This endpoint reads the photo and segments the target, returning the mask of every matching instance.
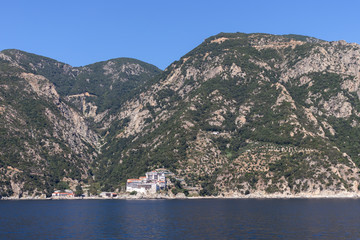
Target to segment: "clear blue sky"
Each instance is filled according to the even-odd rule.
[[[311,36],[330,41],[339,40],[360,43],[360,1],[354,0],[328,1],[318,0],[282,1],[248,0],[244,1],[220,0],[193,1],[183,0],[179,1],[135,0],[130,1],[114,0],[93,1],[73,0],[46,1],[40,0],[2,0],[0,6],[0,50],[14,48],[53,58],[74,66],[80,66],[117,57],[130,57],[151,63],[163,69],[198,45],[206,38],[221,32],[241,32],[250,33],[259,32],[277,34],[287,34],[291,33]]]

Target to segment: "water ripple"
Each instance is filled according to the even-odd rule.
[[[0,239],[360,239],[360,200],[350,199],[322,199],[312,200],[300,199],[284,200],[278,199],[254,200],[247,199],[235,200],[206,199],[202,200],[158,200],[154,201],[120,200],[44,201],[0,201]]]

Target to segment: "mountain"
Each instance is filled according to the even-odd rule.
[[[93,179],[91,165],[98,157],[101,152],[101,140],[100,131],[94,125],[101,124],[101,120],[117,108],[128,97],[155,75],[161,72],[155,66],[133,59],[115,59],[82,67],[74,68],[69,65],[51,59],[17,50],[5,50],[0,53],[0,130],[1,134],[0,145],[0,196],[34,196],[45,194],[49,196],[54,189],[65,187],[69,184],[73,186]]]
[[[50,59],[16,50],[3,50],[0,55],[0,110],[1,118],[0,169],[0,195],[13,196],[49,193],[55,188],[88,184],[93,190],[112,191],[122,189],[127,179],[137,177],[150,170],[163,167],[175,173],[181,184],[175,184],[183,190],[187,189],[194,195],[218,195],[229,196],[278,194],[289,195],[314,194],[359,193],[360,83],[360,46],[342,41],[329,42],[306,36],[232,33],[221,33],[209,38],[162,72],[154,66],[132,59],[116,59],[76,68]]]
[[[201,195],[222,195],[233,196],[251,193],[258,194],[280,193],[285,194],[307,193],[311,194],[345,192],[358,192],[359,180],[359,162],[360,82],[360,50],[358,44],[349,44],[343,41],[328,42],[310,37],[295,35],[248,34],[238,33],[232,34],[222,33],[206,39],[203,43],[167,68],[147,89],[126,102],[112,119],[113,124],[105,137],[103,151],[98,162],[97,178],[105,187],[112,188],[127,178],[137,176],[150,169],[161,167],[168,168],[184,179],[187,185],[199,190]]]

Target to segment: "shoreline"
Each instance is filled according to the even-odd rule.
[[[255,194],[241,195],[213,196],[194,196],[190,197],[182,196],[172,196],[160,194],[145,195],[141,195],[137,196],[124,194],[117,197],[88,197],[61,198],[55,198],[25,197],[21,198],[11,197],[2,197],[0,200],[16,200],[20,201],[33,200],[39,200],[43,201],[50,200],[185,200],[208,199],[360,199],[360,194],[354,193],[346,193],[324,194],[288,194],[263,194],[253,193]]]

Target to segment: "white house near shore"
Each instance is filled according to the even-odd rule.
[[[52,198],[74,198],[75,196],[74,192],[71,190],[65,189],[67,190],[62,191],[58,190],[53,193],[52,194]]]
[[[107,198],[113,198],[117,197],[118,194],[113,192],[101,192],[100,195],[100,197]]]

